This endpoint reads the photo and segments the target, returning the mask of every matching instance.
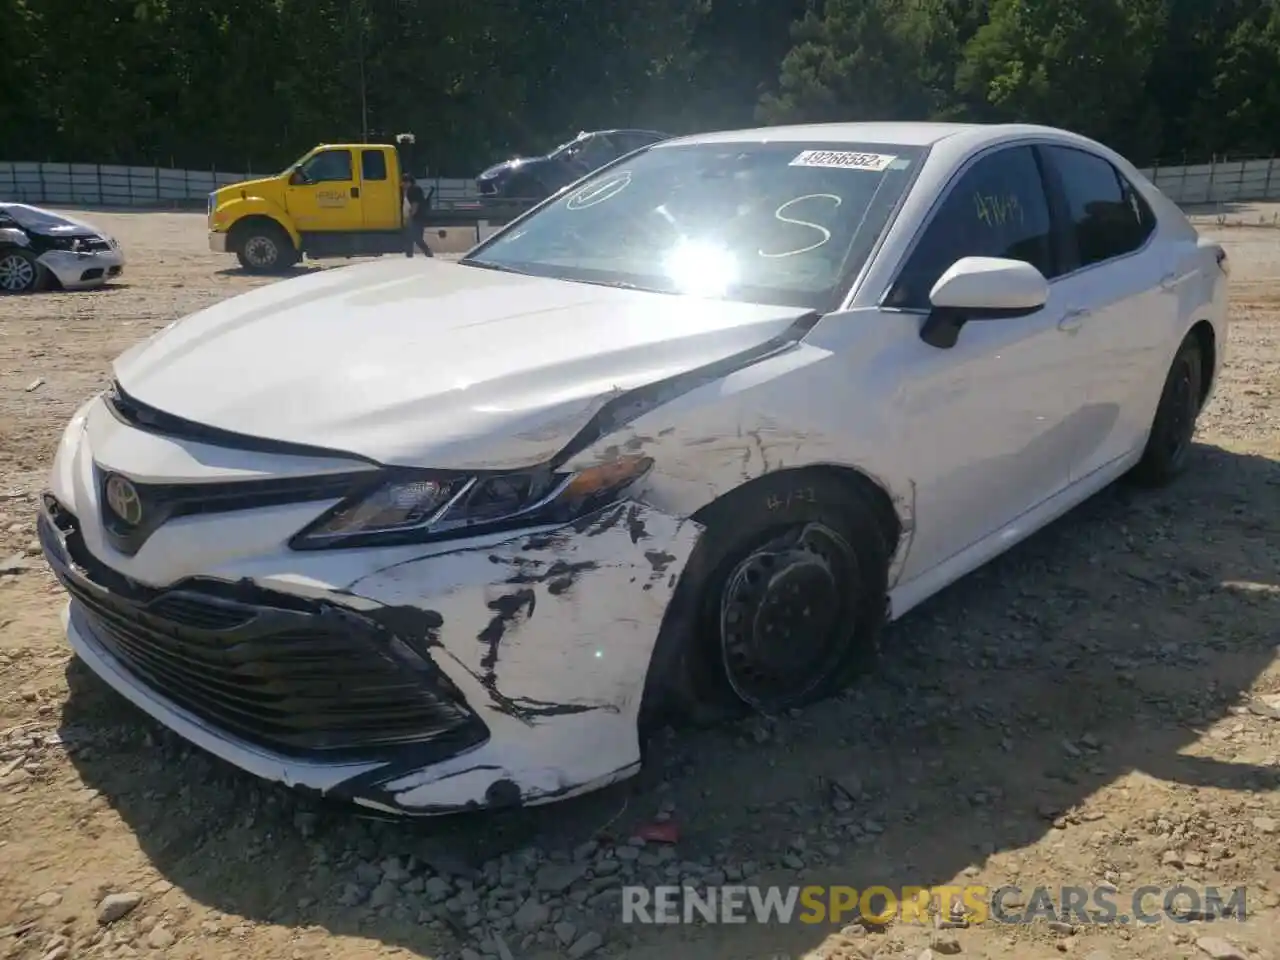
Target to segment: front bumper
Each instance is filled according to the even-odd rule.
[[[208,238],[209,249],[213,252],[220,253],[226,253],[228,248],[228,238],[226,232],[209,231]]]
[[[123,255],[117,247],[108,250],[84,252],[62,251],[48,251],[38,257],[38,262],[54,276],[62,288],[67,290],[84,289],[99,286],[122,275],[125,263]]]
[[[215,540],[225,556],[228,515],[183,517],[172,539],[162,527],[134,557],[117,554],[105,541],[92,477],[93,458],[83,422],[69,430],[55,461],[53,491],[38,522],[46,559],[72,597],[65,620],[69,642],[89,668],[145,712],[192,743],[258,776],[390,813],[429,815],[479,808],[539,804],[589,791],[635,773],[640,763],[638,718],[652,652],[674,587],[699,535],[698,525],[665,516],[640,503],[622,503],[569,527],[427,546],[298,554],[285,549],[211,564],[206,576],[183,569],[175,544],[194,552]],[[271,527],[276,510],[290,510],[288,525],[296,525],[296,507],[255,510],[256,528]],[[164,566],[175,571],[165,583],[155,573]],[[307,505],[317,516],[330,504]]]

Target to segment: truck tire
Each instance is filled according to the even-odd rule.
[[[256,220],[247,223],[233,231],[232,244],[240,264],[246,271],[257,274],[269,274],[282,272],[297,264],[299,255],[287,233],[275,223],[265,220]]]

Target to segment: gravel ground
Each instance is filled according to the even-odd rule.
[[[264,282],[240,274],[231,259],[206,252],[201,216],[182,213],[84,213],[120,237],[131,260],[124,281],[97,292],[0,300],[0,957],[365,958],[407,954],[438,958],[621,957],[706,960],[806,955],[914,960],[940,955],[999,958],[1274,958],[1280,954],[1280,671],[1276,666],[1280,594],[1280,231],[1242,224],[1275,221],[1274,210],[1260,208],[1202,226],[1226,242],[1235,274],[1229,364],[1215,400],[1203,417],[1194,471],[1159,495],[1110,490],[894,626],[897,653],[883,673],[839,698],[785,718],[663,738],[641,778],[593,796],[537,811],[409,825],[362,820],[257,782],[181,744],[70,662],[57,620],[64,597],[36,553],[32,513],[58,434],[76,406],[104,382],[110,359],[131,343],[185,314]],[[1247,919],[1145,925],[975,924],[634,926],[619,923],[621,882],[710,884],[916,884],[1117,885],[1121,905],[1141,885],[1247,886]],[[631,839],[658,822],[678,830],[675,844]]]

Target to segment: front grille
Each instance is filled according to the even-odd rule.
[[[437,760],[484,741],[488,731],[418,644],[403,641],[369,616],[333,604],[309,601],[238,584],[192,580],[163,591],[142,588],[101,567],[84,549],[73,517],[63,510],[56,518],[47,511],[38,520],[49,565],[77,604],[99,642],[142,684],[220,729],[249,742],[289,756],[364,759],[413,745]]]
[[[95,465],[94,472],[102,513],[103,527],[110,545],[125,555],[135,555],[156,531],[169,521],[183,517],[224,513],[327,500],[340,500],[371,484],[369,471],[314,476],[190,483],[160,484],[129,481],[137,496],[140,519],[131,523],[116,515],[107,496],[106,485],[112,474]]]

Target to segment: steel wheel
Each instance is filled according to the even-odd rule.
[[[1168,400],[1169,406],[1169,418],[1166,432],[1163,438],[1166,446],[1165,455],[1171,468],[1176,470],[1182,467],[1189,453],[1200,408],[1200,388],[1198,371],[1194,369],[1190,358],[1183,356],[1179,360],[1170,386],[1171,390]]]
[[[1142,458],[1128,476],[1141,486],[1158,487],[1169,483],[1186,469],[1193,447],[1192,442],[1205,391],[1205,357],[1200,345],[1194,336],[1188,336],[1179,349],[1168,371]]]
[[[34,289],[38,275],[37,265],[31,257],[19,251],[12,251],[0,254],[0,291],[8,294],[21,293]]]
[[[858,565],[855,552],[845,538],[820,522],[794,527],[741,560],[726,579],[720,605],[720,642],[723,667],[731,689],[743,702],[760,711],[771,712],[801,701],[827,680],[846,654],[847,636],[843,629],[859,603],[856,592]]]
[[[278,243],[273,237],[266,235],[253,235],[248,238],[244,245],[244,258],[252,268],[260,270],[268,270],[274,267],[280,260],[280,252]]]

